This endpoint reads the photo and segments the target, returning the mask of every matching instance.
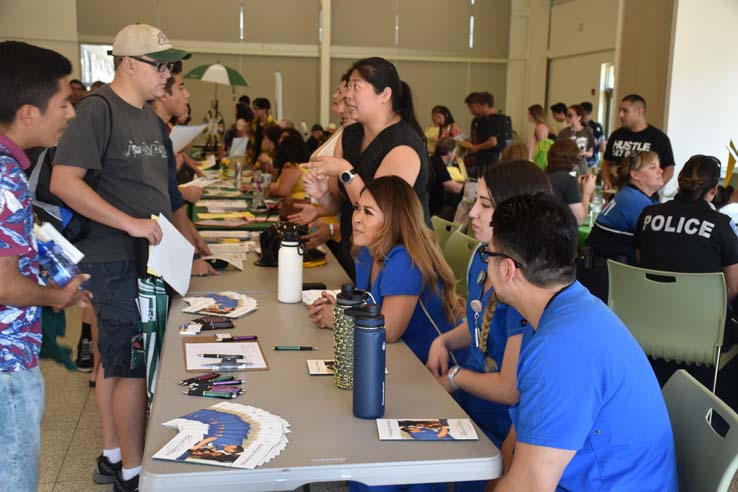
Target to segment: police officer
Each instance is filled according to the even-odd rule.
[[[679,191],[673,201],[645,208],[638,221],[634,239],[637,257],[640,265],[646,268],[670,271],[694,273],[724,272],[729,304],[734,301],[738,292],[738,237],[735,225],[729,217],[715,210],[711,202],[717,192],[720,175],[720,161],[713,156],[695,155],[687,161],[678,178]]]

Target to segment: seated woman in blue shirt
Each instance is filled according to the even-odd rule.
[[[536,165],[527,161],[502,162],[488,168],[479,182],[476,201],[470,212],[474,236],[482,243],[471,258],[467,278],[466,320],[452,330],[438,337],[431,346],[427,366],[448,391],[454,391],[458,402],[495,445],[500,447],[510,428],[509,405],[517,403],[516,369],[523,332],[527,323],[515,309],[497,301],[487,271],[494,263],[488,263],[487,248],[493,233],[491,221],[496,204],[516,195],[543,192],[551,193],[551,186],[545,173]],[[470,350],[465,361],[455,372],[452,385],[448,378],[449,350],[466,349]],[[456,490],[483,490],[487,481],[456,483]]]
[[[624,159],[617,171],[619,192],[603,208],[598,216],[586,244],[587,248],[582,263],[578,265],[577,278],[594,295],[606,303],[608,296],[607,258],[625,263],[635,264],[634,234],[639,216],[646,207],[658,203],[654,196],[664,185],[658,154],[647,151],[633,154]]]
[[[425,224],[422,207],[416,194],[407,182],[396,176],[387,176],[371,180],[363,190],[353,212],[353,249],[355,260],[357,288],[371,292],[376,303],[382,306],[388,342],[395,342],[402,339],[422,362],[426,363],[430,346],[437,336],[452,329],[463,315],[462,302],[455,292],[455,279],[436,242],[433,233]],[[332,328],[334,298],[325,295],[310,307],[310,318],[322,327]]]

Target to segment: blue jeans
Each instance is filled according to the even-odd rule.
[[[0,454],[0,482],[2,489],[20,492],[36,492],[38,488],[39,461],[41,434],[41,424],[44,408],[44,384],[43,377],[38,366],[32,369],[10,372],[0,372],[0,442],[3,448]]]

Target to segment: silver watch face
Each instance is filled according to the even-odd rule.
[[[340,179],[343,184],[347,184],[351,182],[354,176],[354,174],[350,171],[344,171],[339,175]]]

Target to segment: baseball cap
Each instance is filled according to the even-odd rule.
[[[182,50],[174,49],[168,38],[162,31],[155,27],[145,24],[133,24],[125,27],[119,31],[115,38],[112,51],[107,52],[115,56],[147,56],[153,59],[164,62],[174,62],[191,57],[191,53]]]

